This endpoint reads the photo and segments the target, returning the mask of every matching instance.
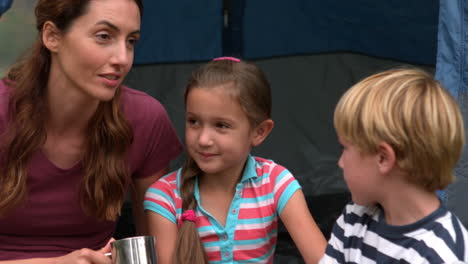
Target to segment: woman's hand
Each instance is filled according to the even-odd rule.
[[[112,237],[106,245],[101,249],[97,251],[85,248],[83,249],[77,250],[69,254],[56,258],[54,263],[57,264],[110,264],[112,263],[110,258],[103,254],[108,253],[112,250],[111,249],[110,243],[115,241]]]
[[[110,258],[103,254],[111,252],[111,248],[110,243],[116,240],[111,238],[103,248],[97,251],[89,249],[82,249],[74,251],[66,255],[60,257],[52,258],[39,258],[18,260],[6,261],[0,261],[0,264],[110,264],[112,263]]]
[[[57,258],[55,264],[67,264],[65,263],[72,264],[111,264],[111,259],[106,256],[102,253],[98,251],[94,251],[90,249],[81,249],[73,252],[64,256],[60,257]]]

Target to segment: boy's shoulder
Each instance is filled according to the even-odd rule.
[[[365,234],[368,230],[373,228],[372,225],[379,225],[379,219],[383,211],[379,206],[375,205],[365,206],[349,202],[345,207],[341,215],[337,220],[336,224],[350,236],[361,234]]]
[[[343,210],[343,216],[346,218],[364,218],[370,220],[378,221],[379,216],[381,215],[383,211],[382,210],[380,206],[376,205],[370,205],[366,206],[357,204],[351,201],[347,204]]]
[[[452,213],[442,204],[434,212],[414,223],[402,226],[394,226],[386,223],[384,215],[384,211],[380,205],[370,205],[366,206],[357,204],[350,202],[345,207],[341,216],[343,223],[348,224],[347,228],[354,229],[353,225],[357,223],[362,226],[364,226],[371,231],[384,236],[403,235],[407,237],[415,237],[422,233],[426,233],[429,230],[434,230],[438,228],[447,228],[448,226],[461,224],[460,228],[465,229],[465,228],[454,214]]]
[[[460,220],[442,205],[434,212],[422,219],[412,224],[401,226],[393,226],[385,223],[383,211],[380,206],[361,206],[351,202],[345,208],[337,221],[330,240],[326,259],[332,258],[330,252],[341,252],[336,255],[349,261],[346,257],[351,251],[360,253],[362,257],[384,263],[394,261],[404,260],[410,263],[421,261],[429,261],[429,263],[452,263],[458,260],[468,261],[467,243],[468,235],[466,228],[461,224]],[[358,245],[355,241],[361,241]],[[338,249],[335,245],[341,245]],[[334,248],[338,251],[332,250]]]

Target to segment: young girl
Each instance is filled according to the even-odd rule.
[[[307,263],[316,263],[324,253],[326,241],[311,216],[298,183],[287,169],[269,160],[249,155],[251,148],[262,143],[273,128],[273,122],[270,118],[271,112],[271,97],[269,85],[263,73],[254,65],[232,58],[217,58],[194,72],[185,92],[186,116],[186,132],[185,136],[188,158],[181,169],[165,176],[153,184],[146,193],[144,205],[149,223],[149,232],[157,238],[156,248],[159,264],[176,263],[180,264],[207,263],[273,263],[274,253],[277,237],[278,216],[280,217]]]

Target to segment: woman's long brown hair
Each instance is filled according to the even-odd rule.
[[[47,20],[53,22],[62,34],[66,34],[76,19],[86,13],[90,0],[39,0],[36,7],[36,26],[39,33],[35,43],[26,55],[14,65],[10,69],[5,80],[10,89],[8,125],[1,139],[0,151],[3,157],[0,178],[0,216],[5,215],[24,201],[27,195],[27,186],[28,164],[32,155],[43,146],[47,138],[47,134],[44,125],[47,117],[45,96],[51,62],[50,51],[42,44],[42,27]],[[125,197],[129,176],[125,161],[125,155],[133,139],[133,131],[123,115],[120,103],[121,89],[118,89],[113,99],[107,102],[100,102],[97,111],[89,122],[86,146],[82,161],[84,175],[80,192],[81,205],[85,213],[103,220],[116,220],[120,212]],[[135,0],[142,14],[142,5],[141,0]]]
[[[187,101],[187,97],[192,89],[223,89],[237,100],[249,119],[252,127],[256,126],[265,120],[271,118],[271,93],[270,86],[264,74],[258,67],[253,64],[242,61],[238,62],[227,60],[219,60],[207,63],[194,72],[186,88],[185,95],[185,104]],[[177,246],[173,262],[175,264],[207,264],[208,260],[198,233],[195,223],[188,221],[184,221],[178,232],[177,240],[176,244]],[[194,160],[188,155],[182,169],[182,183],[180,189],[180,193],[182,201],[182,212],[196,209],[197,203],[194,194],[194,186],[196,177],[203,173]],[[215,88],[221,86],[222,84],[224,88]]]

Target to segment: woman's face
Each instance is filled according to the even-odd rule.
[[[140,11],[134,0],[90,0],[85,15],[77,18],[66,32],[59,34],[56,44],[56,48],[51,51],[52,56],[51,75],[49,86],[58,86],[64,93],[71,92],[74,96],[76,93],[102,101],[110,100],[132,66],[134,54],[134,45],[139,37],[140,23]]]

